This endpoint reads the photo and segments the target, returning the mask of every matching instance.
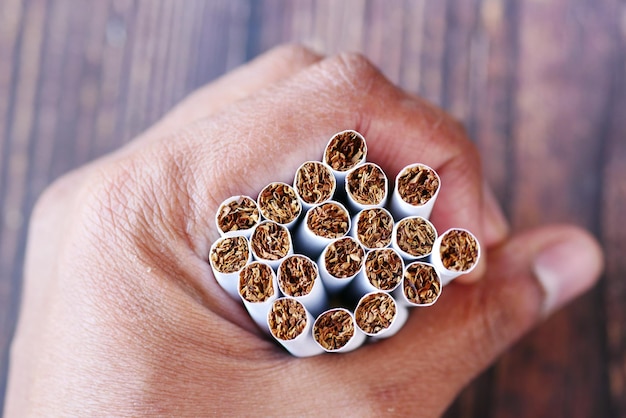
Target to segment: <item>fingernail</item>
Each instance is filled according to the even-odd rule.
[[[602,267],[602,257],[596,244],[588,238],[583,239],[572,239],[555,243],[541,250],[535,258],[534,263],[534,273],[545,290],[544,313],[548,314],[556,310],[591,287],[600,274]]]

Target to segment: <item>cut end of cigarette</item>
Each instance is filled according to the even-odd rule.
[[[384,248],[391,242],[393,229],[393,220],[391,216],[386,210],[378,209],[367,209],[362,211],[357,220],[357,237],[364,246],[371,249],[378,248]]]
[[[257,226],[250,239],[251,246],[253,251],[256,256],[264,260],[279,260],[287,256],[289,252],[291,244],[289,232],[287,228],[272,221],[266,221]]]
[[[302,200],[306,203],[311,205],[321,203],[331,198],[335,187],[335,179],[332,173],[327,166],[319,162],[311,161],[303,164],[296,173],[294,184],[297,192]]]
[[[433,266],[423,263],[416,262],[409,265],[406,270],[404,276],[404,284],[403,289],[406,299],[411,303],[419,305],[428,305],[434,303],[441,293],[441,282]]]
[[[396,315],[396,304],[391,296],[383,292],[369,294],[363,297],[359,303],[355,311],[355,320],[359,328],[368,335],[375,335],[388,328],[393,321]]]
[[[470,270],[477,262],[479,254],[479,244],[473,235],[467,231],[458,229],[454,229],[445,233],[441,240],[440,253],[442,262],[445,268],[449,270],[462,272]]]
[[[436,193],[440,184],[439,178],[435,171],[429,167],[421,164],[417,164],[408,167],[403,170],[397,180],[397,189],[400,196],[404,201],[412,205],[417,206],[423,205],[429,201]]]
[[[366,146],[364,138],[356,131],[349,130],[338,133],[332,137],[327,146],[325,151],[324,158],[325,162],[333,169],[340,172],[347,171],[356,166],[365,158],[366,150]]]
[[[321,314],[317,319],[313,327],[313,336],[317,343],[326,350],[331,351],[335,351],[340,349],[348,343],[354,335],[354,322],[351,315],[345,309],[332,309]]]
[[[347,237],[333,242],[329,244],[326,250],[324,259],[326,270],[333,276],[337,278],[348,278],[354,276],[361,268],[364,261],[364,249],[354,239]]]
[[[280,287],[284,294],[288,296],[296,297],[308,295],[311,291],[318,275],[317,267],[311,260],[303,256],[293,255],[284,260],[280,265],[278,274]]]
[[[257,262],[253,262],[242,269],[239,275],[239,294],[247,301],[253,303],[258,303],[263,302],[274,296],[273,273],[271,267],[265,264]]]
[[[269,220],[282,224],[288,224],[297,218],[301,211],[301,204],[293,188],[287,184],[281,183],[271,183],[264,188],[259,195],[258,204],[262,214]]]
[[[427,255],[432,251],[433,245],[436,239],[436,232],[433,226],[423,218],[419,217],[412,217],[401,220],[398,224],[396,235],[396,241],[399,248],[408,254],[415,257],[419,257]]]
[[[370,283],[375,287],[384,291],[390,291],[396,288],[401,281],[403,276],[403,263],[401,258],[395,250],[391,249],[381,249],[369,252],[366,258],[364,267],[366,276]]]
[[[247,230],[253,227],[259,222],[260,216],[259,210],[254,200],[246,196],[241,196],[227,203],[222,204],[219,209],[217,219],[218,228],[224,233],[241,230]]]
[[[225,274],[233,273],[242,269],[248,261],[249,257],[249,251],[248,242],[245,237],[231,237],[220,239],[214,246],[209,257],[214,268],[218,271]]]
[[[346,178],[347,191],[354,201],[362,205],[378,205],[382,203],[386,195],[386,177],[383,171],[377,165],[370,163],[366,163],[350,172]]]
[[[306,326],[307,320],[307,316],[305,308],[299,301],[288,298],[282,298],[274,301],[268,315],[268,323],[270,331],[275,338],[285,341],[292,340],[302,334]]]
[[[349,229],[349,217],[347,211],[338,204],[328,202],[312,208],[308,213],[307,220],[307,226],[311,232],[318,236],[330,239],[334,239],[342,237],[346,235]]]

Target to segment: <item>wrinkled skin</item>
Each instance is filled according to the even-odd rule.
[[[241,415],[440,415],[458,392],[512,343],[551,312],[592,285],[603,266],[596,242],[585,232],[570,226],[549,226],[511,236],[495,200],[481,178],[479,155],[458,123],[438,109],[390,84],[364,57],[348,54],[325,58],[299,46],[277,48],[192,94],[155,126],[118,151],[59,178],[41,197],[31,219],[25,270],[24,294],[17,333],[13,344],[6,407],[7,416],[117,416],[158,415],[170,416]],[[228,298],[214,281],[207,259],[210,244],[218,237],[213,216],[220,202],[233,194],[255,195],[269,181],[291,181],[296,168],[305,160],[320,158],[329,136],[343,129],[358,129],[368,139],[368,159],[379,164],[392,178],[408,163],[423,162],[435,168],[442,178],[442,189],[431,219],[440,231],[456,225],[474,231],[483,245],[483,260],[473,273],[448,287],[434,308],[415,310],[403,330],[392,338],[345,355],[326,355],[305,359],[295,359],[257,331],[240,304]],[[585,264],[566,278],[550,273],[552,284],[542,286],[534,273],[537,259],[557,270],[559,255],[568,245],[577,247]]]

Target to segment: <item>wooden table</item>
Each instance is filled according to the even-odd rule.
[[[0,9],[0,340],[2,388],[6,377],[7,352],[16,322],[28,216],[38,195],[56,177],[127,142],[151,124],[187,93],[277,44],[298,40],[329,54],[343,50],[363,51],[392,81],[435,102],[462,120],[484,156],[484,171],[516,230],[551,222],[570,222],[587,228],[602,240],[608,264],[604,278],[595,289],[547,321],[471,385],[450,409],[449,416],[486,417],[579,417],[626,416],[626,218],[626,2],[618,0],[529,0],[327,1],[229,0],[218,1],[32,0],[1,0]]]

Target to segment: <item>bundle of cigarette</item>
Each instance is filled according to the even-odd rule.
[[[292,185],[275,181],[262,189],[256,200],[247,196],[234,196],[221,203],[216,215],[216,223],[221,236],[211,247],[209,261],[217,281],[228,294],[242,302],[253,320],[294,356],[303,357],[328,352],[347,352],[358,348],[369,338],[387,338],[398,332],[408,317],[410,307],[429,307],[437,301],[443,289],[451,280],[474,269],[480,257],[480,246],[475,236],[465,229],[452,228],[439,235],[429,218],[441,186],[441,181],[436,171],[424,164],[413,164],[401,169],[391,190],[387,175],[378,165],[367,161],[367,145],[363,136],[355,130],[338,132],[329,140],[321,161],[307,161],[298,168]]]

